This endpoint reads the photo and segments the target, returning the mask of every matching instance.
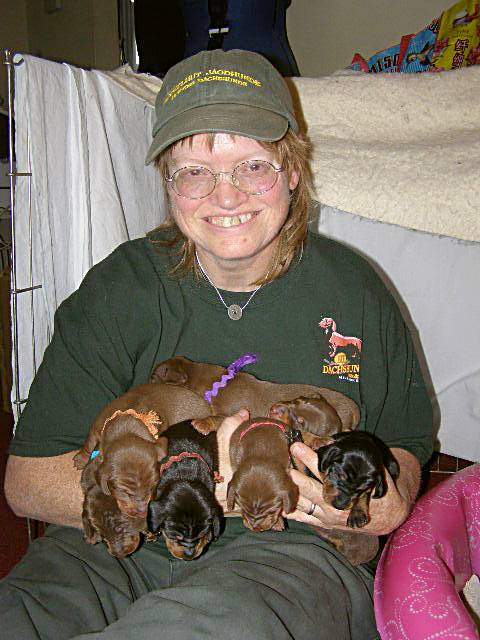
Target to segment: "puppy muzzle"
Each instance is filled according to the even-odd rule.
[[[194,543],[179,541],[170,539],[162,532],[166,545],[170,553],[176,558],[188,561],[196,558],[201,555],[205,547],[211,539],[211,535],[206,535],[202,538]]]

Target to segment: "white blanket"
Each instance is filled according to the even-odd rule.
[[[324,204],[365,217],[411,228],[480,242],[480,178],[480,65],[441,73],[389,74],[342,73],[320,78],[296,78],[289,81],[296,102],[302,111],[314,149],[313,168],[317,199]],[[107,75],[133,95],[141,96],[152,105],[161,81],[148,75],[134,75],[127,66]]]

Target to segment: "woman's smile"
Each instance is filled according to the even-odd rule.
[[[253,219],[253,217],[257,215],[256,213],[247,213],[243,214],[229,216],[211,216],[206,218],[207,222],[214,225],[219,227],[228,228],[237,227],[246,223]]]

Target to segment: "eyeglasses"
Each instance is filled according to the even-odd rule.
[[[230,178],[232,184],[240,191],[252,195],[260,195],[272,189],[277,181],[279,173],[284,171],[283,167],[276,167],[268,161],[260,160],[250,160],[238,164],[232,172],[222,172],[214,173],[204,166],[187,166],[179,169],[170,176],[165,177],[165,181],[169,183],[177,194],[183,197],[191,199],[203,199],[212,193],[216,186],[218,177],[224,175]]]

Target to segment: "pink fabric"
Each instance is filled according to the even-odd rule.
[[[480,464],[475,464],[453,475],[420,498],[406,522],[391,535],[381,557],[376,574],[374,600],[377,625],[382,640],[470,640],[479,638],[478,630],[459,597],[458,593],[473,574],[480,575]]]

